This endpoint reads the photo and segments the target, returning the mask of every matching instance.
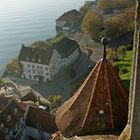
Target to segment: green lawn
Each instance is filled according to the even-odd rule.
[[[130,84],[131,74],[132,58],[132,55],[133,51],[126,51],[126,55],[125,55],[124,59],[114,63],[114,65],[118,65],[120,69],[120,71],[123,69],[127,69],[127,72],[122,74],[120,72],[120,77],[124,82],[124,83],[129,89]]]

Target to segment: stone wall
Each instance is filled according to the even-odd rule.
[[[133,71],[133,75],[131,94],[132,94],[131,101],[130,103],[132,104],[130,108],[131,114],[130,120],[131,126],[131,139],[134,140],[140,140],[140,0],[137,0],[137,4],[136,11],[137,9],[136,20],[136,26],[135,24],[136,28],[135,31],[134,48],[134,54]]]
[[[122,133],[119,139],[120,140],[140,140],[140,0],[137,0],[136,9],[136,19],[134,41],[133,56],[132,73],[132,77],[130,89],[129,102],[129,110],[128,119],[128,123],[126,127]]]

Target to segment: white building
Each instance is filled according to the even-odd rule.
[[[28,47],[22,46],[22,48],[19,55],[19,60],[22,66],[23,74],[22,72],[22,77],[28,79],[34,80],[38,80],[46,82],[53,79],[53,78],[57,73],[65,68],[66,68],[75,62],[79,55],[79,46],[76,41],[63,37],[65,38],[63,38],[52,46],[53,47],[46,47],[45,49],[35,48]]]
[[[57,19],[56,20],[56,29],[57,33],[64,32],[71,32],[76,31],[77,28],[79,28],[81,19],[82,17],[81,13],[75,9],[69,11],[67,12],[66,12]]]

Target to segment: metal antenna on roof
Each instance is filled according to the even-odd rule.
[[[106,58],[106,46],[108,43],[108,39],[105,37],[104,36],[101,40],[101,44],[105,45],[104,46],[103,55],[103,60],[107,59]]]

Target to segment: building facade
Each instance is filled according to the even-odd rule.
[[[56,20],[56,29],[57,33],[64,32],[73,32],[77,30],[80,26],[80,24],[79,24],[82,18],[82,16],[80,12],[75,9],[71,10],[67,12],[62,15],[57,19]]]
[[[22,48],[19,55],[19,60],[22,66],[22,78],[46,82],[53,79],[56,74],[64,69],[68,67],[76,61],[79,55],[79,46],[76,41],[64,37],[64,38],[59,41],[60,42],[55,43],[52,47],[43,49],[38,48],[34,48],[22,46]]]

